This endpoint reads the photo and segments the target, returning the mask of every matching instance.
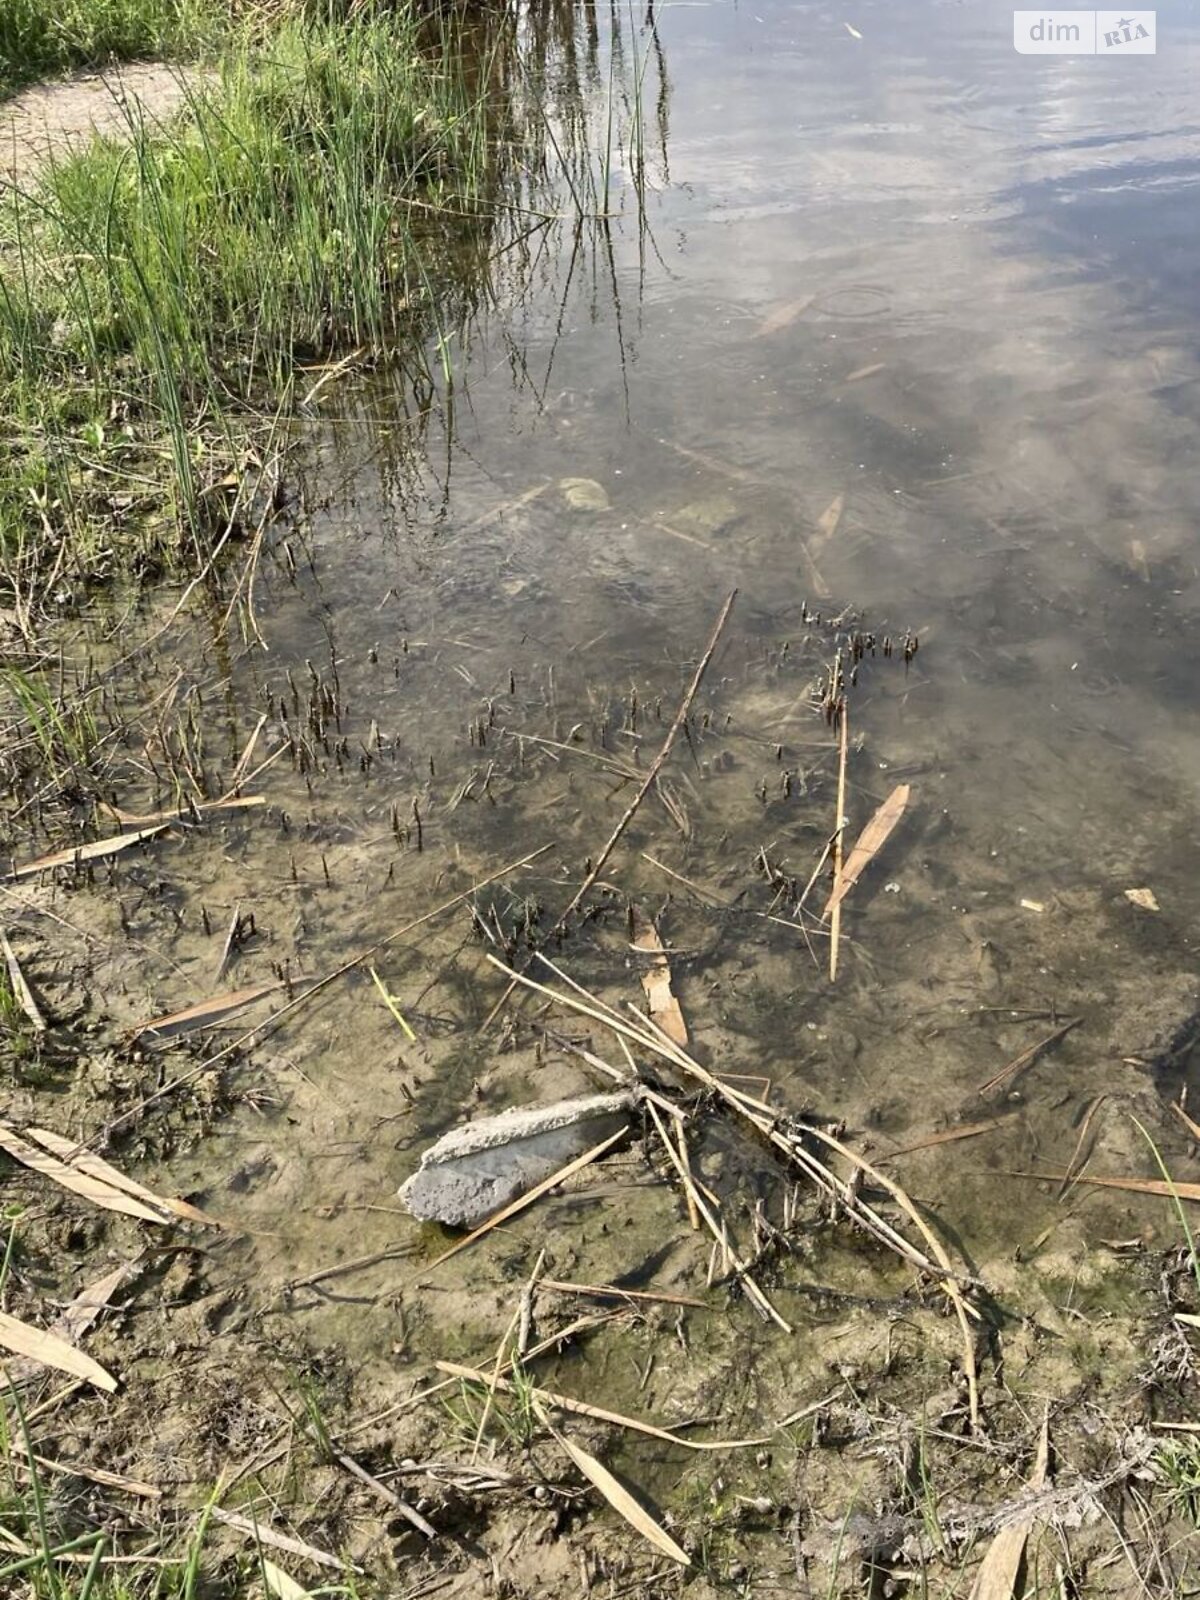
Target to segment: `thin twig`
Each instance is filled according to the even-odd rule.
[[[840,709],[840,740],[836,827],[833,837],[833,893],[835,897],[830,920],[830,955],[829,974],[831,983],[837,978],[841,918],[841,897],[839,890],[844,856],[843,839],[846,822],[845,812],[846,794],[846,770],[848,739],[848,706],[843,698]]]
[[[418,1280],[477,1241],[502,1223],[525,1209],[543,1195],[606,1153],[629,1133],[628,1127],[622,1127],[615,1133],[571,1161],[513,1201],[442,1253],[414,1276]]]
[[[549,944],[560,932],[596,882],[613,851],[655,782],[689,713],[692,704],[731,613],[738,591],[734,588],[727,598],[705,649],[661,747],[633,798],[602,848],[580,886],[551,928],[544,942]],[[485,1032],[504,1007],[516,986],[513,980],[490,1011],[480,1030]]]
[[[1001,1087],[1010,1088],[1017,1078],[1038,1060],[1043,1053],[1061,1040],[1081,1022],[1082,1018],[1077,1016],[1068,1019],[1050,1034],[1027,1048],[979,1087],[977,1094],[983,1096]]]

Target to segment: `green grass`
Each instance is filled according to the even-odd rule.
[[[213,488],[245,450],[256,420],[291,410],[298,366],[360,348],[375,355],[417,350],[458,315],[451,288],[471,279],[463,264],[484,262],[507,115],[489,102],[487,68],[470,76],[409,9],[359,7],[346,19],[289,11],[267,27],[249,26],[228,45],[216,75],[192,81],[184,113],[169,130],[142,126],[131,110],[125,138],[104,140],[42,172],[36,186],[9,201],[0,222],[0,396],[15,444],[0,468],[0,573],[14,590],[37,583],[53,560],[55,585],[69,593],[110,572],[182,556],[195,569],[224,521],[225,499]]]
[[[113,60],[170,54],[194,44],[199,31],[211,25],[214,13],[205,0],[5,0],[0,10],[0,99],[28,82],[75,68],[105,65]]]

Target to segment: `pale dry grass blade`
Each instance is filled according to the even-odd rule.
[[[55,1335],[22,1322],[6,1313],[0,1312],[0,1345],[18,1355],[67,1373],[109,1393],[116,1391],[118,1381],[96,1361]]]
[[[112,1184],[69,1166],[44,1150],[27,1142],[7,1124],[0,1122],[0,1147],[19,1162],[90,1202],[105,1209],[118,1212],[160,1225],[166,1225],[167,1218],[141,1201],[114,1188]]]
[[[18,881],[61,866],[75,866],[105,858],[160,835],[167,830],[167,823],[160,823],[134,832],[65,849],[12,868],[7,875],[8,881]]]
[[[124,827],[145,828],[198,820],[230,811],[259,808],[267,803],[265,796],[230,796],[211,801],[196,801],[173,810],[147,814],[133,814],[111,805],[103,805],[100,809]]]
[[[280,990],[284,986],[280,981],[273,981],[211,996],[179,1011],[154,1018],[138,1025],[133,1032],[134,1039],[151,1033],[158,1039],[169,1039],[203,1027],[211,1027],[236,1015],[259,1000]]]
[[[1028,1517],[1003,1528],[995,1535],[984,1556],[970,1593],[970,1600],[1018,1600],[1018,1581],[1026,1546],[1034,1525],[1034,1517]],[[1043,1423],[1035,1466],[1028,1487],[1034,1491],[1043,1487],[1048,1470],[1049,1456],[1048,1417]]]
[[[159,1195],[125,1174],[100,1157],[55,1133],[45,1129],[30,1127],[24,1130],[29,1139],[36,1141],[72,1169],[146,1203],[182,1219],[213,1227],[223,1226],[217,1219],[180,1198]]]
[[[743,1440],[696,1441],[632,1417],[592,1405],[538,1386],[529,1388],[533,1398],[550,1407],[639,1433],[694,1452],[713,1452],[760,1447],[771,1442],[771,1434]],[[491,1380],[489,1374],[477,1368],[439,1359],[435,1364],[437,1369],[451,1376],[487,1386]],[[496,1388],[510,1392],[513,1384],[501,1375],[496,1381]]]
[[[579,1470],[592,1484],[616,1512],[645,1539],[663,1554],[685,1567],[690,1566],[690,1558],[639,1502],[601,1462],[552,1426],[542,1412],[542,1420],[559,1444]]]
[[[862,874],[883,847],[900,821],[907,806],[911,791],[909,785],[902,784],[897,786],[879,807],[863,829],[840,870],[824,911],[826,917],[855,886]]]
[[[27,1019],[36,1033],[45,1033],[47,1026],[6,934],[0,930],[0,941],[13,994]]]

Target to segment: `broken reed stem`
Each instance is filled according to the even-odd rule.
[[[837,896],[831,913],[829,975],[831,983],[837,979],[841,915],[841,897],[837,895],[843,866],[846,792],[846,773],[848,738],[848,706],[843,696],[840,708],[840,743],[836,822],[833,838],[833,893]]]
[[[591,1017],[629,1038],[703,1083],[754,1125],[763,1136],[824,1189],[834,1195],[859,1222],[909,1262],[936,1279],[953,1304],[963,1336],[963,1362],[968,1384],[972,1427],[978,1427],[979,1414],[977,1368],[967,1303],[957,1280],[962,1276],[953,1266],[941,1242],[926,1223],[902,1188],[838,1139],[817,1126],[806,1125],[805,1131],[842,1155],[891,1196],[929,1246],[929,1256],[911,1244],[868,1204],[857,1197],[797,1141],[779,1131],[778,1112],[713,1075],[673,1042],[648,1018],[638,1017],[648,1025],[637,1029],[599,1003],[590,1004],[553,990],[505,967],[496,957],[487,958],[520,983]],[[699,1212],[725,1251],[730,1251],[727,1238],[700,1199]],[[651,1105],[650,1110],[673,1163],[684,1178],[679,1159]]]
[[[965,1298],[957,1281],[957,1274],[941,1242],[925,1222],[904,1190],[869,1162],[824,1130],[811,1128],[812,1133],[850,1161],[887,1192],[920,1232],[945,1275],[941,1280],[941,1286],[954,1305],[964,1342],[964,1369],[968,1382],[971,1426],[977,1430],[979,1419],[978,1379],[973,1338]]]
[[[774,1321],[781,1330],[789,1334],[793,1332],[791,1325],[781,1316],[751,1276],[747,1264],[737,1254],[730,1243],[723,1221],[719,1223],[703,1198],[681,1160],[654,1105],[648,1102],[648,1109],[663,1146],[687,1193],[735,1270],[748,1298],[764,1318]]]
[[[353,1476],[368,1487],[385,1503],[391,1506],[429,1540],[437,1539],[437,1530],[418,1511],[365,1469],[351,1457],[335,1448],[332,1452],[333,1459]]]
[[[977,1092],[981,1097],[1001,1087],[1010,1088],[1017,1078],[1038,1060],[1043,1053],[1057,1043],[1082,1022],[1082,1018],[1077,1016],[1068,1019],[1051,1033],[1028,1047],[979,1087]]]
[[[663,1291],[634,1290],[616,1285],[599,1285],[578,1283],[547,1278],[538,1278],[537,1289],[563,1294],[636,1302],[649,1302],[705,1309],[709,1309],[709,1303],[699,1298]]]
[[[616,1311],[605,1311],[578,1318],[564,1328],[543,1339],[526,1352],[524,1361],[531,1361],[552,1350],[558,1350],[575,1335],[608,1324],[624,1313]],[[352,1425],[344,1431],[344,1437],[355,1434],[409,1411],[425,1401],[454,1387],[457,1380],[451,1377],[432,1384],[401,1401]],[[516,1368],[517,1356],[512,1355],[504,1362],[499,1375],[501,1379]],[[265,1462],[257,1465],[269,1464],[285,1452],[282,1448]]]
[[[477,1460],[484,1433],[495,1400],[496,1388],[504,1362],[504,1353],[509,1340],[516,1334],[512,1365],[523,1358],[528,1339],[517,1332],[527,1320],[531,1320],[533,1296],[545,1259],[544,1248],[538,1254],[530,1277],[523,1290],[507,1327],[498,1345],[485,1403],[474,1440],[471,1458],[472,1465]]]
[[[517,974],[494,955],[486,958],[521,985],[588,1016],[667,1061],[718,1094],[733,1109],[749,1120],[767,1140],[801,1168],[822,1190],[837,1199],[869,1231],[920,1270],[940,1278],[942,1271],[936,1263],[909,1243],[866,1202],[848,1193],[846,1186],[799,1144],[778,1131],[778,1111],[710,1073],[659,1030],[653,1020],[639,1012],[634,1013],[645,1027],[635,1027],[592,996],[588,1002],[554,990],[522,974]],[[557,976],[567,976],[544,956],[543,961]],[[567,979],[571,986],[586,995],[573,980]]]
[[[684,1127],[676,1127],[676,1135],[682,1167],[687,1179],[687,1184],[685,1189],[690,1225],[693,1232],[700,1231],[700,1220],[693,1192],[694,1181],[691,1169],[689,1151]]]
[[[477,1460],[483,1437],[494,1404],[498,1382],[504,1361],[505,1348],[516,1331],[521,1318],[521,1306],[519,1302],[513,1313],[497,1347],[492,1371],[487,1384],[487,1391],[473,1443],[470,1460],[473,1465]]]
[[[596,882],[613,851],[647,795],[654,786],[659,773],[669,756],[679,732],[685,723],[694,699],[731,613],[738,592],[735,587],[726,599],[708,642],[661,747],[633,798],[596,858],[580,886],[559,916],[543,942],[547,944],[560,932]],[[486,1017],[479,1031],[485,1032],[506,1005],[516,986],[514,978]]]
[[[757,1447],[771,1443],[770,1434],[742,1440],[695,1441],[631,1417],[604,1409],[533,1385],[528,1391],[531,1397],[552,1408],[583,1416],[637,1432],[692,1451],[701,1452]],[[466,1381],[486,1384],[489,1376],[480,1369],[454,1362],[440,1360],[435,1363],[437,1370]],[[502,1376],[496,1385],[505,1392],[511,1388],[511,1383]]]

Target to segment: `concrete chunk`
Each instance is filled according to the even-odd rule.
[[[419,1169],[397,1190],[400,1200],[414,1216],[455,1226],[473,1227],[625,1124],[636,1101],[629,1091],[573,1098],[538,1107],[516,1108],[454,1128],[423,1153]]]

